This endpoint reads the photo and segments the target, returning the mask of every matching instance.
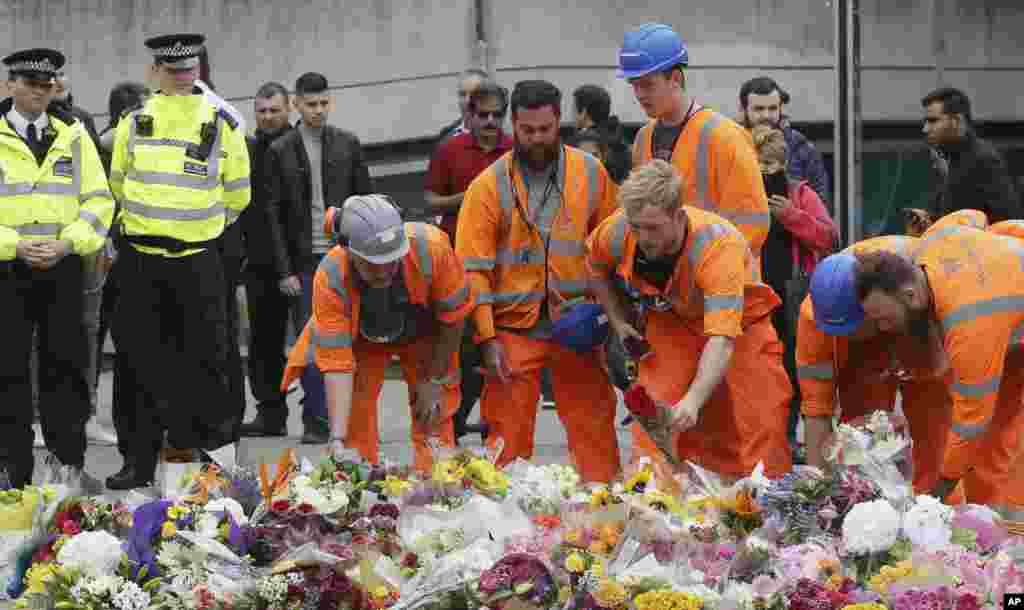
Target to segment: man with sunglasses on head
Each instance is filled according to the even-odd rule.
[[[487,371],[480,408],[489,426],[488,442],[494,447],[500,440],[505,444],[497,463],[502,466],[518,458],[532,458],[536,412],[541,388],[541,369],[547,365],[552,369],[554,397],[559,416],[566,429],[570,452],[584,481],[608,482],[618,474],[620,464],[614,421],[617,400],[592,346],[568,344],[561,331],[572,327],[578,312],[585,312],[587,288],[583,243],[592,230],[614,211],[617,187],[597,158],[561,142],[559,131],[563,96],[556,86],[540,79],[518,82],[510,101],[515,146],[475,179],[466,193],[457,228],[456,249],[477,292],[479,304],[473,313],[474,341],[481,346]],[[582,334],[589,338],[596,337],[601,321],[590,318],[575,326],[591,326],[595,332]]]
[[[429,214],[441,216],[441,226],[454,244],[457,218],[465,192],[476,177],[512,148],[512,139],[502,129],[508,106],[508,91],[493,81],[485,80],[471,93],[467,103],[466,118],[469,130],[453,136],[443,142],[431,160],[427,176],[425,198]],[[468,425],[467,420],[482,391],[484,377],[476,370],[482,363],[479,351],[468,335],[461,348],[462,378],[462,402],[454,421],[456,440],[469,433],[485,433],[485,428],[480,424]]]
[[[333,456],[348,457],[355,449],[363,459],[376,463],[379,458],[378,401],[385,374],[392,358],[398,356],[409,391],[416,470],[429,473],[432,465],[431,436],[447,447],[454,446],[451,419],[459,403],[458,347],[466,320],[476,303],[462,265],[442,231],[425,223],[403,222],[399,210],[387,196],[373,194],[348,197],[341,209],[329,208],[325,222],[325,234],[346,240],[331,249],[318,267],[313,282],[313,313],[289,358],[282,390],[309,368],[317,368],[324,376]]]

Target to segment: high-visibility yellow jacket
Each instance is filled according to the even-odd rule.
[[[49,124],[57,134],[42,165],[38,163],[33,153],[5,118],[0,118],[0,260],[14,260],[18,242],[23,239],[68,239],[72,244],[73,252],[78,255],[91,254],[102,247],[112,220],[114,205],[103,168],[94,144],[81,124],[68,117],[63,120],[50,113]],[[12,99],[0,103],[0,116],[5,116],[12,106]]]
[[[473,181],[467,191],[458,219],[455,251],[463,261],[477,295],[478,305],[473,315],[477,332],[476,341],[483,341],[495,336],[495,326],[521,330],[533,329],[541,317],[541,304],[547,299],[551,318],[556,319],[560,303],[587,294],[584,246],[585,239],[616,207],[617,187],[596,158],[576,148],[563,145],[557,176],[560,206],[546,205],[544,213],[552,217],[526,221],[525,214],[532,214],[526,186],[512,152],[506,153]],[[539,226],[551,226],[550,234],[545,238]]]
[[[149,99],[143,107],[130,113],[121,120],[116,130],[111,166],[111,186],[120,206],[118,218],[126,239],[135,236],[166,237],[185,242],[204,242],[218,238],[225,228],[235,221],[250,201],[250,168],[244,133],[238,127],[238,122],[226,112],[220,111],[202,95],[172,96],[157,94]],[[178,251],[156,246],[132,244],[138,251],[167,256],[183,256],[199,252],[203,248],[188,248]],[[208,155],[203,156],[203,130],[206,124]]]
[[[710,211],[730,221],[747,238],[755,260],[752,270],[755,278],[759,278],[761,252],[770,228],[771,216],[756,151],[749,131],[725,116],[703,107],[694,113],[686,122],[673,150],[671,162],[684,178],[683,204]],[[653,120],[642,127],[635,138],[633,152],[633,167],[639,167],[651,160],[654,128],[657,122]]]

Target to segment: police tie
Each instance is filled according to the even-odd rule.
[[[26,134],[26,140],[29,147],[32,151],[38,163],[41,164],[46,155],[46,151],[41,149],[43,145],[38,137],[36,125],[34,123],[30,123],[27,127]]]

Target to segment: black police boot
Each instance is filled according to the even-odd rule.
[[[106,479],[106,486],[109,490],[122,491],[152,486],[154,482],[155,470],[155,466],[148,468],[142,468],[136,465],[134,461],[126,460],[125,463],[119,471]]]

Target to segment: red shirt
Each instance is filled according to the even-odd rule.
[[[499,132],[498,144],[494,150],[487,152],[480,147],[472,133],[466,132],[449,138],[441,144],[430,161],[426,182],[426,190],[441,196],[449,196],[465,192],[473,180],[512,147],[513,140],[503,132]],[[458,210],[443,215],[441,227],[449,236],[454,244]]]

